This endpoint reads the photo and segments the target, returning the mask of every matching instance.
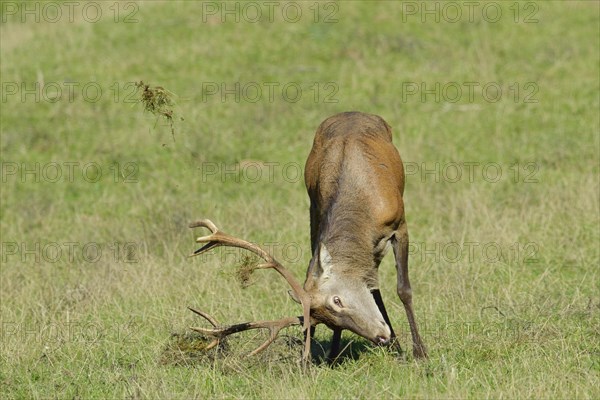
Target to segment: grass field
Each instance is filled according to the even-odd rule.
[[[2,2],[1,53],[1,319],[0,398],[16,398],[571,398],[600,398],[599,109],[600,7],[598,2],[419,2],[204,2],[110,2],[94,3]],[[308,203],[301,173],[318,123],[332,114],[350,109],[379,114],[390,124],[408,173],[405,200],[411,243],[410,266],[416,316],[430,354],[428,362],[403,359],[346,331],[342,339],[348,348],[335,368],[317,362],[304,372],[299,363],[300,327],[290,328],[260,357],[244,357],[265,335],[248,332],[232,338],[223,352],[201,352],[189,326],[204,324],[185,308],[190,305],[210,312],[224,324],[301,314],[300,308],[288,297],[286,284],[272,271],[255,272],[252,285],[243,289],[234,276],[243,253],[221,249],[199,259],[185,257],[196,248],[188,222],[209,217],[223,230],[266,246],[302,280],[310,257]],[[177,96],[173,127],[143,110],[133,83],[141,81],[166,88]],[[410,349],[410,335],[403,308],[396,294],[393,256],[388,253],[380,268],[381,290],[404,349]],[[329,346],[330,330],[318,327],[314,352]]]

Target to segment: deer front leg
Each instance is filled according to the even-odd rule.
[[[333,329],[333,333],[330,351],[327,357],[327,359],[328,363],[333,364],[336,360],[338,357],[340,352],[341,336],[342,329]]]
[[[374,289],[372,292],[373,297],[385,321],[388,325],[391,331],[391,335],[390,346],[396,349],[399,353],[403,353],[402,349],[391,324],[390,320],[388,315],[379,289]]]
[[[411,332],[413,343],[413,354],[415,358],[428,358],[427,352],[419,334],[412,306],[412,293],[408,273],[408,250],[409,240],[406,222],[403,222],[392,239],[392,244],[396,262],[397,274],[397,291],[405,309]]]

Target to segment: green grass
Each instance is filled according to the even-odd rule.
[[[103,19],[89,24],[75,7],[75,22],[23,23],[3,10],[0,37],[2,183],[0,213],[2,224],[0,397],[5,398],[600,398],[599,188],[599,6],[597,2],[537,2],[536,23],[514,23],[510,2],[502,3],[503,17],[496,23],[485,22],[478,7],[474,22],[421,22],[420,15],[403,17],[401,2],[338,2],[337,23],[313,23],[312,3],[302,3],[304,14],[298,23],[286,23],[277,7],[274,22],[221,22],[218,15],[204,19],[200,1],[121,3],[120,19],[137,6],[137,23],[114,22],[110,3],[103,3]],[[200,260],[185,257],[196,248],[187,224],[197,218],[210,218],[225,231],[270,247],[301,280],[309,260],[308,200],[302,181],[292,174],[307,158],[316,126],[328,116],[348,109],[381,114],[393,128],[394,140],[406,164],[419,169],[408,175],[405,200],[412,246],[410,265],[416,315],[431,358],[427,361],[404,360],[345,332],[346,358],[335,368],[316,364],[304,373],[299,364],[299,327],[289,329],[269,350],[254,359],[242,357],[263,337],[248,333],[232,338],[223,352],[202,352],[187,327],[202,323],[185,308],[189,305],[206,310],[225,323],[300,314],[276,273],[257,270],[244,290],[234,278],[242,254],[218,250]],[[418,94],[403,99],[403,83],[434,85],[458,82],[498,83],[504,90],[499,102],[487,102],[478,90],[472,102],[465,93],[456,103]],[[236,84],[298,83],[304,91],[299,102],[284,101],[278,89],[272,102],[265,93],[257,102],[202,93],[208,83]],[[163,87],[178,96],[173,139],[170,125],[128,102],[138,81]],[[395,293],[393,258],[388,254],[380,269],[382,293],[404,349],[411,347],[405,313]],[[465,174],[453,183],[452,163],[477,163],[472,183]],[[43,89],[38,102],[33,95],[8,94],[20,82]],[[103,90],[97,101],[86,99],[80,88],[93,81]],[[329,330],[318,328],[316,350],[329,345]],[[481,171],[497,164],[503,173],[496,183]],[[59,163],[64,176],[52,183],[51,163]],[[438,181],[423,172],[437,164],[443,172]],[[19,175],[38,162],[41,174]],[[79,83],[71,99],[64,82]],[[73,179],[68,180],[66,163],[75,163]],[[532,11],[519,2],[520,18]],[[81,176],[82,167],[91,163],[87,176]],[[491,252],[498,247],[503,255],[498,259]],[[335,88],[334,102],[324,102]],[[315,82],[321,88],[315,103]],[[253,179],[261,164],[262,177]]]

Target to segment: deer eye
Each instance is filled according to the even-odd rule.
[[[343,307],[342,302],[340,298],[341,297],[335,296],[333,298],[333,303],[337,306],[341,308]]]

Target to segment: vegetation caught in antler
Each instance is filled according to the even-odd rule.
[[[236,277],[240,284],[241,284],[242,288],[246,288],[252,284],[251,277],[252,273],[257,269],[259,264],[253,258],[248,256],[244,256],[240,264],[237,269],[236,273]]]

